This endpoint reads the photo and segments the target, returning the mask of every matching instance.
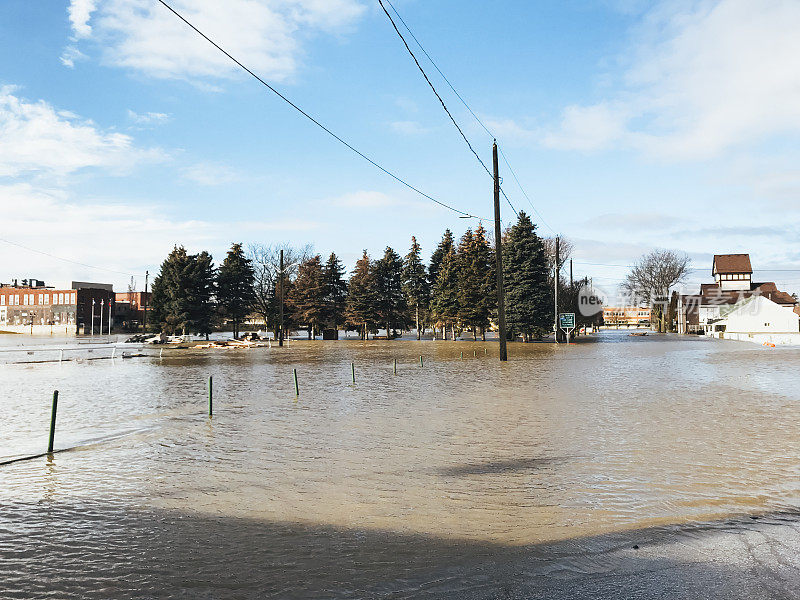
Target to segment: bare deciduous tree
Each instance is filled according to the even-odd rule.
[[[299,247],[294,247],[289,244],[252,244],[248,247],[247,256],[251,260],[254,273],[254,286],[255,296],[254,309],[262,318],[267,328],[274,328],[275,322],[277,285],[279,278],[279,261],[280,251],[284,250],[284,275],[285,281],[292,281],[297,273],[298,265],[313,255],[313,245],[309,244]]]
[[[574,245],[572,241],[562,236],[558,236],[559,244],[559,262],[558,266],[559,270],[568,262],[572,255],[574,250]],[[553,272],[556,256],[556,237],[550,238],[543,238],[549,271]]]
[[[667,328],[665,321],[666,306],[669,301],[669,295],[672,287],[685,280],[689,270],[690,260],[688,256],[667,250],[655,250],[643,256],[634,266],[621,286],[623,291],[638,303],[645,304],[651,307],[651,313],[659,331],[664,332]]]

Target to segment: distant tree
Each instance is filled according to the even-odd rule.
[[[431,303],[433,300],[433,295],[437,285],[441,264],[444,258],[449,252],[455,248],[454,238],[452,232],[447,228],[440,242],[432,254],[429,262],[428,271],[428,280],[429,292],[431,295]],[[434,332],[434,339],[436,336],[436,322],[432,320],[431,324]],[[436,319],[432,307],[429,316],[432,319]]]
[[[297,277],[288,298],[288,302],[291,308],[294,319],[299,323],[307,326],[309,339],[314,339],[315,331],[321,329],[324,319],[326,306],[325,301],[326,290],[325,285],[325,279],[320,255],[315,255],[300,264]]]
[[[520,211],[517,222],[509,229],[503,248],[503,263],[506,298],[506,314],[509,331],[521,333],[524,341],[529,341],[532,336],[539,336],[549,329],[553,321],[550,288],[548,282],[548,266],[544,243],[535,232],[535,226],[524,211]]]
[[[652,322],[657,326],[658,331],[663,332],[667,330],[666,315],[670,291],[672,287],[685,280],[689,271],[690,260],[688,256],[667,250],[655,250],[640,258],[630,271],[622,285],[622,290],[631,297],[631,302],[638,304],[643,304],[651,307]]]
[[[485,333],[493,314],[497,311],[496,284],[496,264],[495,251],[488,239],[486,230],[481,223],[475,231],[474,237],[473,266],[477,273],[481,288],[479,306],[477,313],[477,323],[480,328],[482,338],[485,342]]]
[[[374,326],[376,319],[378,298],[374,270],[369,256],[365,249],[362,258],[358,260],[349,280],[345,315],[347,323],[361,332],[361,339],[366,339],[368,331]]]
[[[413,235],[411,241],[411,249],[405,258],[403,270],[403,290],[406,296],[408,304],[414,315],[417,334],[417,340],[422,339],[421,314],[424,322],[424,314],[428,307],[430,291],[425,264],[421,260],[421,247]]]
[[[234,243],[220,267],[218,272],[217,283],[219,302],[222,316],[232,321],[234,338],[238,338],[240,325],[251,312],[255,301],[255,296],[253,287],[254,273],[251,262],[245,255],[241,244]]]
[[[152,321],[157,323],[161,331],[171,334],[201,333],[207,335],[211,329],[214,311],[214,281],[215,273],[211,256],[206,252],[196,255],[189,255],[183,246],[175,246],[161,266],[159,274],[155,277],[151,288],[150,313]]]
[[[288,244],[276,244],[272,245],[252,244],[248,248],[247,255],[251,262],[254,272],[254,302],[253,311],[261,317],[267,330],[272,330],[277,339],[279,324],[279,299],[280,285],[279,260],[280,250],[284,251],[284,266],[283,287],[284,299],[287,298],[297,273],[299,264],[313,255],[313,248],[310,244],[300,247],[295,247]],[[290,330],[296,325],[292,320],[290,314],[286,313],[284,317],[284,325]]]
[[[332,328],[338,330],[339,326],[344,325],[347,296],[347,283],[344,278],[345,272],[341,263],[335,253],[331,253],[323,269],[324,291],[324,308],[323,321],[326,327]]]
[[[491,252],[485,237],[485,230],[480,226],[474,234],[469,228],[460,240],[458,252],[459,272],[459,284],[458,288],[459,306],[459,317],[462,323],[472,331],[473,339],[477,339],[477,330],[480,329],[485,340],[485,329],[489,323],[492,287],[491,282],[492,269],[490,260]]]
[[[200,334],[205,335],[207,339],[214,325],[216,313],[216,304],[215,300],[216,288],[216,270],[214,266],[212,257],[207,251],[203,251],[194,257],[194,269],[192,295],[190,306],[192,329]]]
[[[459,310],[459,279],[460,273],[458,257],[455,248],[451,246],[443,256],[439,266],[437,279],[432,291],[431,312],[433,316],[443,326],[443,340],[447,337],[446,332],[449,324],[454,341],[456,337],[455,328],[458,318]]]
[[[544,244],[548,267],[550,273],[554,273],[556,254],[556,239],[558,239],[558,267],[559,273],[570,259],[574,251],[574,245],[572,241],[563,236],[555,236],[557,237],[541,238]]]
[[[387,339],[392,338],[396,329],[405,327],[408,322],[408,306],[406,297],[403,291],[403,261],[399,254],[390,247],[386,247],[383,257],[376,262],[374,270],[377,295],[377,301],[378,317],[381,323],[386,325]]]

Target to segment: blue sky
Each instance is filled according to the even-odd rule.
[[[574,240],[575,276],[591,275],[599,285],[612,289],[627,270],[623,266],[656,246],[684,251],[693,258],[694,282],[708,279],[713,253],[750,252],[758,280],[774,280],[790,291],[800,290],[800,144],[800,4],[791,0],[667,2],[608,0],[593,2],[486,2],[395,0],[395,6],[457,89],[496,136],[544,223],[534,214],[542,235],[562,234]],[[405,255],[413,233],[429,254],[447,226],[458,234],[478,222],[463,220],[398,184],[319,130],[234,66],[154,0],[77,0],[46,3],[6,0],[0,10],[0,209],[0,280],[33,276],[61,286],[73,279],[111,282],[123,289],[132,274],[153,273],[173,244],[211,251],[218,262],[231,242],[311,242],[323,255],[335,250],[350,267],[364,248],[376,256],[389,244]],[[261,76],[356,147],[433,197],[476,215],[491,216],[491,182],[446,117],[375,0],[174,0],[174,6]],[[491,140],[428,64],[423,63],[487,165],[491,159]],[[517,209],[534,212],[501,162],[504,187]],[[32,252],[18,245],[103,269],[89,268]],[[514,217],[504,204],[504,220]]]

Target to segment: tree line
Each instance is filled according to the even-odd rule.
[[[349,276],[335,252],[324,259],[309,246],[298,248],[288,245],[251,245],[246,251],[241,244],[233,244],[219,268],[214,267],[210,253],[188,254],[184,247],[175,247],[162,264],[152,288],[152,320],[166,333],[197,333],[206,335],[216,327],[230,326],[237,337],[243,323],[259,321],[264,328],[280,335],[282,303],[284,333],[305,327],[310,339],[322,333],[324,337],[337,337],[339,330],[357,331],[363,339],[383,328],[390,339],[400,331],[416,329],[418,340],[430,328],[435,338],[454,339],[469,331],[474,339],[484,339],[497,314],[495,243],[482,225],[468,230],[457,240],[448,228],[426,264],[420,245],[412,235],[410,248],[404,257],[388,246],[381,257],[373,258],[365,250]],[[511,339],[520,335],[526,342],[551,331],[554,319],[553,278],[556,271],[553,239],[541,238],[528,215],[520,211],[517,222],[503,232],[503,265],[507,323]],[[559,277],[561,309],[569,307],[577,298]],[[571,245],[562,238],[558,272],[571,251]]]

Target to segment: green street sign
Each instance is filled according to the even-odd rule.
[[[559,313],[559,324],[560,328],[565,329],[575,329],[575,313]]]

